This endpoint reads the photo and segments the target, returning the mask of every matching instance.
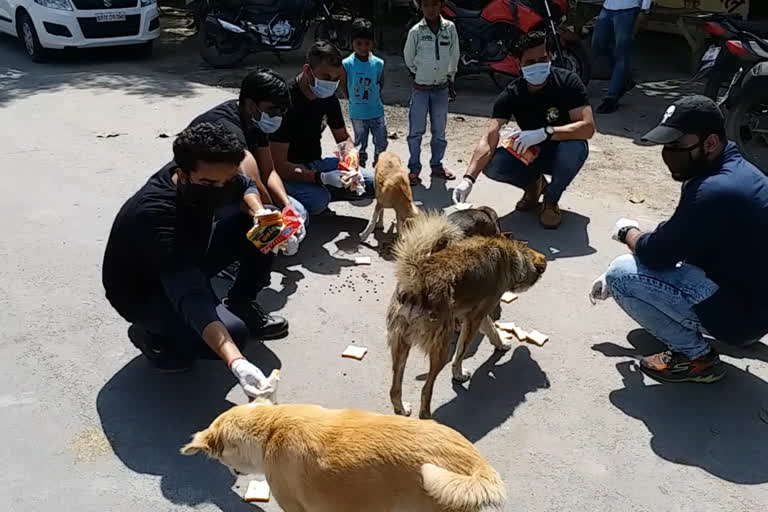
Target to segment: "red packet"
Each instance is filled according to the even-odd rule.
[[[529,165],[539,156],[541,149],[539,146],[533,146],[529,148],[522,154],[514,150],[513,144],[517,137],[517,135],[506,140],[503,144],[507,151],[511,154],[517,158],[526,165]]]
[[[276,212],[272,215],[267,215],[262,219],[248,232],[247,237],[262,253],[267,254],[284,243],[295,234],[301,224],[301,220],[291,207],[286,207],[282,213]]]

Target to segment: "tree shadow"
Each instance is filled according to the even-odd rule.
[[[475,371],[466,389],[457,383],[453,386],[457,394],[455,398],[439,407],[433,414],[434,419],[461,432],[471,442],[477,442],[512,416],[516,408],[526,400],[526,395],[551,386],[546,374],[531,356],[530,349],[523,345],[514,350],[509,360],[501,364],[497,364],[505,354],[497,351]]]
[[[245,503],[231,489],[235,479],[225,467],[218,463],[201,456],[184,458],[178,451],[190,438],[192,434],[208,426],[215,417],[234,405],[225,398],[237,381],[221,362],[201,361],[194,370],[186,374],[164,375],[151,368],[143,356],[138,356],[118,371],[99,391],[96,404],[103,430],[116,456],[131,470],[142,474],[159,476],[162,495],[174,505],[195,506],[210,502],[222,510],[247,512],[254,510],[253,506]],[[255,344],[246,350],[249,357],[267,374],[281,365],[279,359],[262,344]]]
[[[684,384],[646,385],[642,374],[634,362],[629,361],[616,364],[626,387],[611,392],[609,396],[611,403],[627,415],[642,421],[652,435],[651,447],[658,456],[673,463],[698,467],[719,478],[733,483],[753,485],[768,482],[768,426],[760,418],[761,413],[768,414],[768,383],[753,374],[726,363],[727,378],[713,385]]]
[[[537,215],[533,213],[513,211],[500,219],[501,231],[512,232],[517,239],[528,241],[531,246],[546,255],[549,261],[559,259],[584,256],[595,253],[596,249],[591,247],[588,233],[589,217],[571,211],[563,210],[563,220],[561,226],[555,230],[544,229],[539,223]]]

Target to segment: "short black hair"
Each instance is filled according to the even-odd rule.
[[[240,91],[240,101],[242,102],[246,99],[250,99],[256,102],[268,101],[285,110],[289,108],[291,103],[289,87],[285,79],[279,74],[271,69],[263,68],[259,68],[247,75],[243,80]]]
[[[523,34],[517,42],[515,46],[515,53],[518,58],[521,58],[526,51],[547,44],[547,34],[543,31],[533,31],[526,34]]]
[[[365,18],[358,18],[353,21],[351,28],[351,40],[353,41],[359,39],[369,40],[374,41],[374,34],[373,23],[369,20]]]
[[[184,130],[179,134],[173,144],[174,160],[183,173],[190,174],[196,171],[199,162],[232,164],[239,165],[245,157],[245,146],[236,136],[219,124],[201,123]]]
[[[342,55],[338,48],[328,41],[322,40],[318,40],[308,51],[306,57],[306,63],[313,67],[324,64],[335,67],[342,67]]]

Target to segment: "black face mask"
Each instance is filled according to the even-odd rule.
[[[709,166],[706,156],[703,150],[704,139],[694,145],[684,148],[674,148],[664,147],[662,151],[662,157],[672,176],[676,181],[683,182],[698,175]],[[692,152],[698,148],[700,151],[696,157],[692,156]]]
[[[179,193],[182,201],[186,206],[196,208],[215,208],[233,197],[233,191],[234,181],[230,181],[221,186],[204,185],[190,182],[180,183],[179,188]]]

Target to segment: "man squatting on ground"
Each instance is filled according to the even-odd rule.
[[[264,254],[245,237],[254,224],[253,217],[262,206],[256,186],[241,170],[246,150],[237,137],[218,124],[202,123],[182,131],[173,144],[174,160],[152,176],[144,186],[123,205],[114,222],[106,248],[103,265],[103,282],[109,302],[130,323],[129,338],[154,365],[165,371],[181,371],[189,369],[197,358],[220,358],[228,365],[248,395],[257,396],[266,382],[263,373],[244,358],[240,350],[251,335],[263,339],[273,339],[287,335],[288,323],[280,317],[269,317],[255,301],[257,293],[269,284],[273,253]],[[209,279],[235,260],[241,261],[240,271],[224,303],[219,301]],[[216,209],[231,203],[243,204],[244,208],[214,222]]]
[[[605,274],[595,281],[590,295],[593,301],[612,297],[629,316],[668,347],[666,351],[640,359],[640,369],[653,378],[666,381],[715,382],[724,376],[725,368],[705,335],[736,346],[750,345],[768,334],[768,268],[762,260],[768,252],[768,177],[741,156],[736,145],[726,139],[723,117],[715,102],[701,95],[680,99],[667,110],[659,126],[644,136],[645,141],[664,146],[662,156],[674,180],[683,183],[680,202],[672,217],[651,232],[643,233],[635,221],[619,219],[613,237],[628,246],[632,253],[615,259]]]
[[[513,81],[496,100],[488,129],[474,151],[466,174],[453,193],[453,202],[460,203],[466,201],[481,170],[493,180],[515,185],[524,189],[524,197],[516,204],[516,210],[527,211],[539,208],[539,222],[546,228],[555,229],[563,222],[558,200],[583,166],[589,153],[587,140],[595,134],[594,118],[585,86],[574,72],[552,66],[552,57],[547,48],[546,33],[532,32],[519,39],[517,50],[522,68],[522,76]],[[514,150],[522,154],[534,146],[540,147],[540,154],[528,165],[504,147],[498,147],[501,128],[513,118],[521,129],[514,136]],[[543,173],[551,174],[552,179],[549,184]],[[544,195],[543,204],[539,207],[539,198]]]

